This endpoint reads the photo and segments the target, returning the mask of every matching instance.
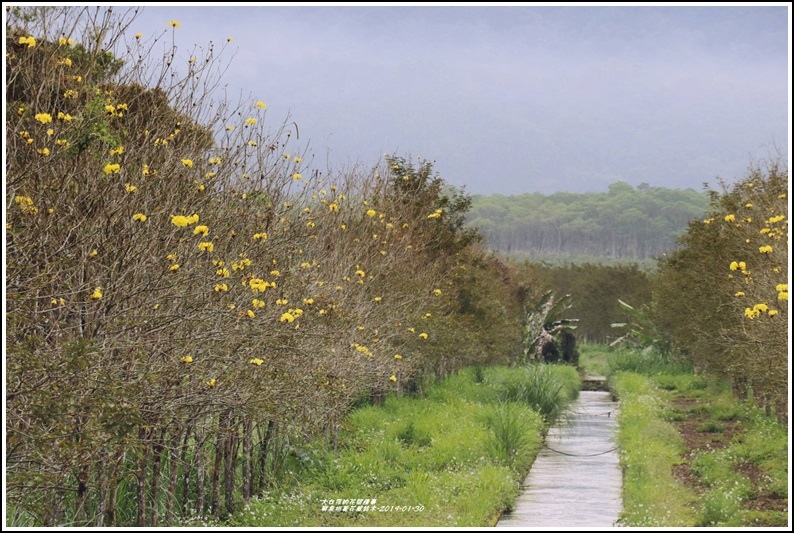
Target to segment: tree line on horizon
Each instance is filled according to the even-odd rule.
[[[675,249],[677,239],[686,229],[691,220],[702,217],[708,208],[709,194],[691,189],[672,189],[644,184],[635,187],[625,182],[611,183],[606,193],[578,193],[560,192],[549,195],[538,193],[506,196],[502,195],[473,195],[471,211],[468,216],[468,226],[478,228],[491,249],[509,256],[535,259],[584,257],[637,261],[656,258]]]

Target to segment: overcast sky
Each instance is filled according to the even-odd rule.
[[[175,42],[186,55],[193,44],[226,43],[226,37],[235,37],[230,46],[237,53],[224,80],[235,91],[243,90],[268,104],[267,118],[276,126],[288,116],[299,124],[300,140],[309,144],[316,167],[374,164],[385,153],[432,159],[441,177],[473,194],[573,191],[599,192],[615,181],[700,190],[704,182],[743,177],[749,163],[779,151],[788,159],[790,138],[789,9],[781,6],[743,7],[601,7],[475,6],[441,7],[329,6],[147,7],[130,28],[132,32],[161,33],[172,18],[181,22]]]

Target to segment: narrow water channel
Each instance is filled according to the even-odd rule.
[[[614,525],[621,509],[622,476],[615,445],[617,402],[612,401],[609,391],[582,391],[566,419],[550,429],[546,441],[523,484],[522,493],[517,500],[515,509],[501,518],[496,527],[610,527]]]

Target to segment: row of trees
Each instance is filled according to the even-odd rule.
[[[655,287],[653,318],[662,333],[700,369],[730,378],[741,395],[752,394],[756,401],[784,418],[788,409],[788,371],[789,367],[788,320],[789,175],[787,169],[778,160],[752,167],[747,176],[730,187],[725,185],[721,193],[713,192],[707,217],[690,223],[680,249],[662,261]]]
[[[634,188],[623,181],[611,184],[607,193],[558,193],[550,195],[528,194],[513,196],[474,196],[469,224],[481,230],[489,247],[509,255],[534,259],[567,258],[586,256],[637,260],[655,258],[675,247],[677,238],[686,228],[687,223],[694,218],[700,218],[707,208],[708,196],[690,189],[682,190],[653,187],[644,184]]]
[[[483,252],[476,232],[463,226],[470,199],[447,188],[428,163],[394,157],[367,168],[323,172],[308,165],[311,157],[285,125],[269,130],[265,102],[216,99],[224,48],[213,47],[182,58],[177,52],[178,21],[164,22],[162,34],[134,33],[136,9],[57,7],[9,8],[7,29],[6,358],[7,502],[11,524],[164,526],[196,513],[226,514],[277,480],[291,445],[317,433],[333,438],[350,406],[363,399],[381,399],[387,392],[417,389],[426,378],[445,375],[464,365],[521,355],[521,308],[529,292],[515,284],[512,269]],[[162,62],[153,61],[155,45],[167,42]]]

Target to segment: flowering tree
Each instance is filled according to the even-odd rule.
[[[357,401],[407,389],[425,374],[443,375],[469,362],[490,360],[517,347],[503,338],[518,328],[510,278],[476,246],[476,233],[461,228],[468,202],[463,194],[448,194],[428,163],[415,170],[396,157],[367,168],[324,174],[310,167],[311,153],[297,144],[291,122],[268,128],[266,102],[250,99],[233,102],[215,95],[231,38],[181,57],[175,44],[181,24],[170,20],[157,35],[134,33],[137,9],[52,7],[9,8],[7,41],[7,280],[7,493],[12,523],[36,525],[170,525],[193,513],[224,515],[275,480],[280,459],[279,442],[297,444],[315,434],[334,436],[346,411]],[[168,41],[161,63],[153,60],[155,44]]]
[[[696,367],[724,375],[732,379],[738,392],[746,394],[751,392],[759,403],[783,416],[787,411],[788,325],[788,172],[779,162],[753,166],[745,178],[721,193],[712,192],[710,213],[705,220],[693,222],[682,240],[682,248],[662,262],[655,295],[656,321],[680,350],[688,354]]]

